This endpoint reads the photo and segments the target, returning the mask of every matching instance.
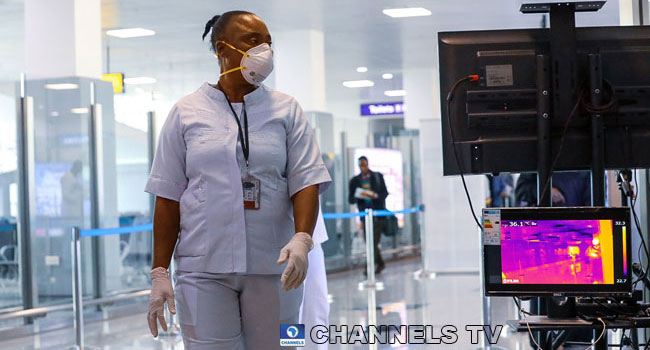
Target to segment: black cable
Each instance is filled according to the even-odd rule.
[[[597,107],[592,105],[591,103],[587,101],[586,97],[591,97],[586,95],[591,92],[587,89],[580,97],[582,107],[590,114],[604,114],[617,111],[618,107],[618,99],[616,98],[614,89],[612,85],[607,80],[603,80],[603,88],[607,90],[607,94],[603,93],[604,95],[608,95],[609,101],[603,105]]]
[[[646,254],[646,268],[644,274],[644,279],[647,277],[650,269],[650,250],[647,245],[644,238],[643,232],[640,226],[640,220],[639,220],[635,210],[636,203],[638,196],[639,187],[638,182],[638,178],[635,172],[631,172],[634,179],[635,185],[635,189],[636,193],[634,193],[632,210],[635,218],[635,222],[638,232],[641,237],[643,246]],[[640,263],[642,263],[640,253],[639,258]]]
[[[643,234],[641,228],[640,221],[637,215],[635,208],[632,206],[632,212],[636,227],[640,237],[641,237],[643,247],[645,251],[647,256],[649,255],[647,245],[643,236]],[[650,267],[650,258],[648,258],[646,264],[646,268],[642,275],[634,282],[634,286],[635,288],[639,281],[640,281],[644,279],[648,276],[648,270]],[[641,260],[641,258],[639,255],[639,260]]]
[[[633,193],[631,197],[631,209],[634,221],[636,227],[642,243],[639,247],[638,252],[639,261],[641,266],[643,266],[643,263],[640,252],[641,248],[643,248],[646,256],[646,265],[645,269],[641,275],[633,282],[633,289],[635,289],[639,282],[643,281],[648,275],[648,271],[650,268],[650,252],[646,243],[638,216],[635,209],[638,193]],[[635,184],[635,188],[634,192],[638,192],[638,179],[634,172],[632,172]]]
[[[537,207],[541,201],[541,197],[543,197],[549,187],[553,172],[560,157],[563,149],[565,139],[571,122],[577,110],[580,106],[586,111],[591,114],[604,114],[616,111],[618,108],[618,101],[615,96],[615,92],[613,87],[607,80],[603,80],[603,86],[608,92],[607,94],[609,98],[608,102],[601,106],[596,107],[586,100],[587,94],[590,90],[585,90],[578,95],[578,98],[564,126],[559,148],[555,158],[552,163],[549,173],[549,177],[543,187],[543,191],[540,193]]]
[[[641,249],[643,248],[646,255],[646,260],[650,262],[650,255],[648,254],[648,250],[643,239],[642,234],[641,236],[642,242],[639,246],[637,250],[637,254],[639,261],[640,265],[643,269],[643,263],[641,255]],[[633,281],[633,289],[636,289],[637,284],[643,280],[647,274],[647,268],[641,275],[637,277],[637,279]],[[630,200],[631,208],[635,208],[637,193],[632,193]],[[638,191],[638,183],[637,178],[632,171],[634,177],[635,185],[635,191]],[[638,233],[638,226],[637,231]],[[636,226],[636,221],[635,224]]]
[[[519,313],[523,313],[525,315],[535,315],[531,313],[522,309],[521,305],[519,300],[517,300],[517,297],[512,297],[517,307]]]
[[[632,317],[637,315],[635,314],[634,314],[622,311],[623,310],[618,310],[614,307],[600,301],[594,298],[590,298],[591,300],[604,308],[615,313],[616,314],[620,314]]]
[[[458,155],[454,141],[455,137],[454,136],[451,115],[451,103],[455,91],[460,84],[466,81],[475,80],[474,76],[467,76],[455,82],[451,88],[447,96],[446,101],[446,108],[449,128],[451,140],[452,149],[461,178],[464,189],[468,202],[472,215],[479,229],[483,229],[483,228],[475,213],[471,198],[468,190],[464,176],[464,172]]]

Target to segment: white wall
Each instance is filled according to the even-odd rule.
[[[472,217],[463,188],[460,177],[443,177],[442,157],[441,124],[439,119],[422,119],[420,123],[421,167],[422,171],[422,195],[426,210],[424,214],[423,246],[424,268],[431,271],[452,270],[469,270],[478,271],[480,264],[480,240],[479,231]],[[466,176],[468,188],[478,217],[483,206],[486,181],[484,176],[480,175]]]

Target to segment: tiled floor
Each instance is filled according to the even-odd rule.
[[[469,333],[465,331],[465,325],[481,324],[481,301],[479,289],[479,276],[475,274],[453,275],[444,275],[431,279],[421,280],[415,279],[413,273],[420,268],[419,261],[392,262],[378,278],[383,284],[383,289],[375,291],[377,324],[404,325],[432,325],[435,333],[439,332],[442,325],[455,325],[458,330],[458,342],[454,345],[381,345],[379,349],[427,349],[432,348],[473,350],[479,347],[471,344]],[[85,337],[87,345],[97,346],[104,350],[160,349],[171,350],[184,348],[179,337],[161,337],[154,339],[150,336],[144,315],[144,305],[143,314],[112,319],[104,322],[90,322],[86,324]],[[330,324],[341,325],[366,325],[368,321],[368,300],[373,297],[373,290],[360,290],[359,284],[364,278],[359,270],[332,275],[329,279],[329,292],[331,296],[331,307]],[[45,332],[39,335],[14,339],[0,339],[0,350],[63,349],[72,344],[74,337],[71,328],[57,331]],[[498,344],[501,348],[517,350],[531,349],[524,334],[513,333],[506,327],[502,332]],[[504,324],[505,319],[515,317],[511,300],[493,300],[493,324]],[[368,345],[340,345],[330,345],[329,349],[368,349]]]

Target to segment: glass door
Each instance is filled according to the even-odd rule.
[[[21,265],[20,258],[20,245],[17,224],[19,219],[18,202],[18,193],[17,152],[16,121],[17,112],[16,107],[16,82],[0,82],[0,130],[3,130],[0,139],[0,309],[15,307],[21,307],[22,303]]]
[[[71,271],[70,234],[72,227],[89,228],[91,215],[90,196],[89,135],[90,101],[89,86],[77,78],[27,81],[25,85],[26,94],[31,99],[30,118],[33,124],[27,136],[33,138],[30,159],[28,163],[30,204],[30,228],[32,287],[36,305],[46,305],[71,301]],[[87,292],[92,290],[91,276],[93,263],[90,243],[87,239],[82,244],[84,272],[84,287]]]
[[[150,110],[152,106],[151,95],[143,92],[136,92],[123,95],[115,95],[115,127],[117,190],[117,209],[120,227],[135,226],[150,223],[152,210],[151,206],[150,195],[144,191],[150,168],[150,159],[151,137],[154,115]],[[114,280],[108,286],[108,292],[123,292],[150,288],[149,273],[151,269],[152,255],[152,231],[145,231],[119,235],[120,254],[119,259],[115,264],[119,272],[114,275]]]

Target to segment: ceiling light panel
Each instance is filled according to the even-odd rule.
[[[404,96],[406,95],[406,91],[404,90],[386,90],[388,91],[384,91],[384,95],[391,97],[395,97]]]
[[[128,28],[124,29],[110,30],[106,31],[107,35],[120,38],[134,38],[139,37],[152,36],[156,34],[155,31],[147,29],[141,28]]]
[[[345,81],[343,82],[343,86],[350,88],[355,88],[370,87],[374,86],[374,82],[369,80],[356,80],[352,81]]]
[[[69,90],[78,89],[78,84],[70,83],[57,83],[55,84],[45,84],[45,88],[47,89],[54,90]]]
[[[395,18],[414,17],[425,16],[429,16],[432,14],[430,10],[420,7],[416,7],[412,8],[402,8],[384,9],[382,12],[386,15]]]

